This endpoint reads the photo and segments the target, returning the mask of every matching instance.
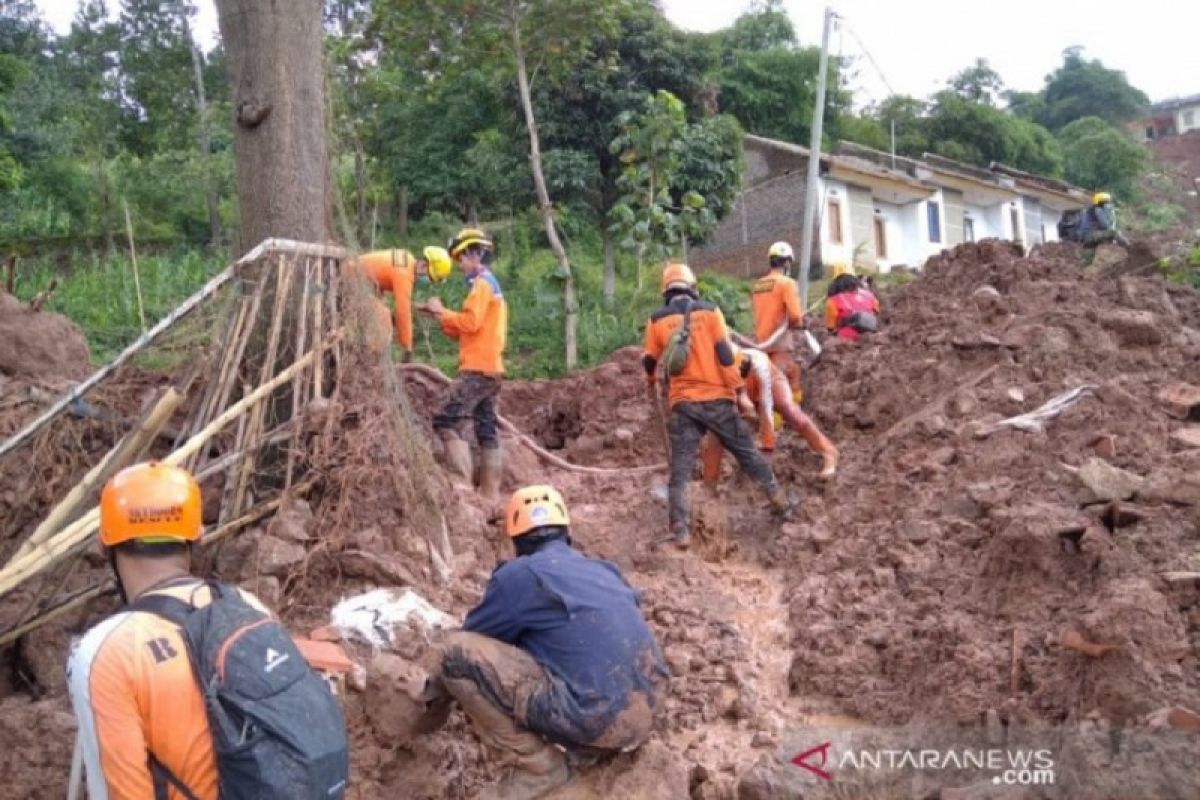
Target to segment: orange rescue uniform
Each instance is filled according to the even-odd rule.
[[[147,759],[151,753],[201,800],[218,800],[218,777],[206,711],[180,628],[152,613],[126,610],[117,612],[92,628],[73,648],[68,667],[68,683],[82,745],[90,800],[155,800],[155,789]],[[182,584],[155,590],[147,593],[169,595],[201,607],[210,603],[210,589],[196,578]],[[260,601],[243,591],[246,601],[267,613]],[[172,788],[168,795],[173,800],[183,796]]]
[[[752,307],[754,319],[756,341],[764,342],[781,326],[786,324],[789,329],[797,329],[803,325],[804,313],[796,281],[786,275],[782,269],[773,269],[757,281],[752,290]],[[767,351],[772,361],[784,372],[793,391],[799,392],[800,387],[799,368],[792,354],[793,346],[791,336],[786,333]]]
[[[700,402],[725,399],[732,401],[743,386],[743,381],[733,361],[728,330],[722,312],[713,304],[702,301],[693,301],[690,319],[690,346],[686,364],[681,374],[669,377],[669,403],[671,407],[680,402]],[[674,331],[682,325],[684,317],[684,305],[680,302],[673,302],[654,312],[646,329],[644,362],[651,382],[655,380],[656,368]],[[722,364],[718,345],[728,353],[729,365]]]
[[[402,348],[412,351],[413,343],[412,301],[416,277],[415,259],[409,251],[402,249],[371,251],[359,257],[358,263],[381,292],[391,292],[394,298],[394,323],[396,339]]]
[[[459,342],[459,372],[477,372],[490,375],[503,375],[504,369],[502,357],[506,344],[508,321],[507,305],[498,282],[491,270],[484,269],[467,279],[471,289],[460,311],[446,311],[440,318],[440,324],[444,333]]]

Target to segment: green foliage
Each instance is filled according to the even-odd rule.
[[[1128,197],[1133,193],[1136,178],[1143,172],[1149,160],[1146,150],[1123,133],[1099,117],[1087,117],[1071,122],[1059,131],[1058,136],[1065,153],[1065,174],[1068,180],[1088,190],[1104,190]]]
[[[948,83],[950,89],[966,101],[994,106],[997,100],[1003,93],[1003,82],[999,74],[991,68],[986,59],[979,58],[969,67],[953,76]]]
[[[130,260],[126,257],[76,256],[69,273],[63,274],[51,259],[21,262],[17,276],[16,295],[26,300],[45,288],[53,277],[58,277],[60,285],[47,306],[49,310],[64,314],[80,325],[88,341],[94,363],[104,363],[141,334],[134,278]],[[195,251],[179,251],[161,256],[139,256],[138,267],[147,322],[151,324],[166,315],[225,265],[216,256]]]
[[[985,166],[992,161],[1002,162],[1018,168],[1053,176],[1061,173],[1061,153],[1059,145],[1047,131],[1034,123],[1016,117],[989,104],[967,100],[955,92],[945,91],[936,95],[928,116],[924,121],[924,130],[934,152],[952,158]]]
[[[1042,106],[1036,112],[1035,120],[1053,131],[1058,131],[1073,121],[1087,117],[1098,117],[1112,124],[1119,124],[1134,119],[1145,111],[1149,103],[1147,95],[1129,84],[1124,72],[1107,68],[1097,59],[1085,59],[1082,47],[1071,47],[1064,51],[1063,64],[1047,77],[1042,93]]]

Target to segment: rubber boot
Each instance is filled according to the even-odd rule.
[[[821,456],[823,460],[823,467],[819,475],[822,479],[831,479],[836,473],[839,457],[839,453],[836,447],[816,426],[810,419],[800,426],[798,432],[812,450]]]
[[[565,754],[554,746],[548,744],[533,754],[521,756],[513,766],[508,776],[499,783],[481,792],[478,800],[533,800],[549,797],[572,780],[573,774]]]
[[[472,481],[473,471],[471,454],[469,444],[452,430],[442,430],[438,433],[443,441],[445,466],[453,475],[470,485]]]
[[[481,449],[480,457],[479,493],[490,508],[498,503],[501,482],[503,475],[502,450],[498,447],[494,449]]]

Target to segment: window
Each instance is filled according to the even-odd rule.
[[[876,257],[879,259],[887,259],[888,255],[886,235],[886,227],[885,220],[880,216],[874,217],[874,227],[876,251]]]
[[[964,228],[964,242],[976,242],[973,218],[968,214],[964,214],[964,220],[963,224]]]
[[[1147,126],[1145,130],[1146,138],[1152,140],[1155,138],[1155,130],[1154,126]]]
[[[929,241],[933,243],[941,243],[940,220],[940,208],[939,203],[930,200],[927,204],[927,211],[929,235]]]
[[[1194,112],[1190,110],[1184,112],[1182,116],[1183,125],[1188,128],[1193,127],[1194,123]]]
[[[843,243],[843,234],[840,201],[836,199],[830,199],[828,202],[828,229],[830,242],[839,245]]]

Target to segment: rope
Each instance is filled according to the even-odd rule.
[[[668,467],[665,463],[642,466],[612,468],[592,467],[574,464],[549,452],[540,446],[531,438],[519,430],[513,423],[502,416],[498,415],[499,428],[517,437],[518,441],[548,463],[570,472],[601,476],[627,475],[663,471]],[[400,370],[423,375],[443,385],[448,385],[452,380],[435,367],[419,363],[397,364]]]

